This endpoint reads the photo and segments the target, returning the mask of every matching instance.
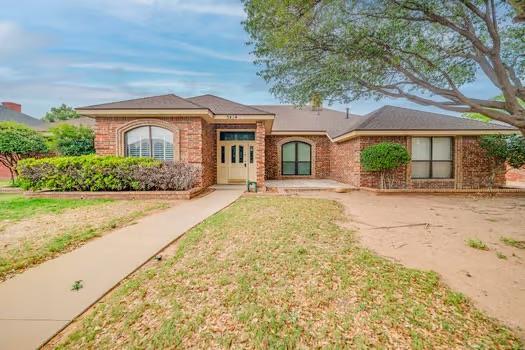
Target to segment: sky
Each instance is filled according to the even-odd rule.
[[[245,104],[275,104],[280,102],[271,95],[265,82],[257,76],[258,67],[253,64],[252,48],[247,43],[249,39],[241,24],[245,16],[241,1],[229,0],[38,0],[0,0],[0,100],[21,103],[24,113],[40,118],[52,107],[64,103],[73,107],[171,93],[184,97],[206,94],[213,94]],[[386,104],[443,112],[436,109],[419,106],[403,100],[384,99],[380,101],[365,100],[353,102],[349,106],[353,114],[364,114]],[[497,94],[488,82],[481,79],[465,87],[465,92],[478,97],[491,97]],[[331,107],[343,111],[348,106],[337,104]]]

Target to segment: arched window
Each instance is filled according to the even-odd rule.
[[[173,133],[166,129],[155,126],[143,126],[132,129],[125,133],[125,155],[131,157],[151,157],[160,160],[173,160]]]
[[[299,175],[306,176],[311,175],[311,146],[307,143],[298,141],[294,141],[283,144],[281,149],[282,163],[281,170],[282,168],[282,175],[286,176],[295,175]]]

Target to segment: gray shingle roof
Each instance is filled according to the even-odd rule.
[[[256,106],[249,106],[245,105],[213,95],[207,94],[206,95],[196,96],[185,99],[199,105],[204,106],[210,109],[213,113],[218,114],[229,114],[252,115],[260,115],[269,114],[268,112],[260,109],[256,108]]]
[[[351,128],[341,133],[342,134],[356,130],[451,130],[513,130],[513,127],[501,124],[487,123],[471,119],[423,111],[387,105],[366,115],[365,120]]]
[[[169,94],[165,95],[155,96],[128,100],[94,105],[76,108],[79,110],[88,109],[200,109],[207,108],[173,94]]]
[[[0,122],[5,121],[11,121],[20,123],[30,127],[36,130],[42,131],[47,129],[47,123],[39,119],[37,119],[26,114],[11,110],[1,105],[0,106]]]
[[[326,132],[333,137],[355,126],[364,120],[366,117],[350,114],[347,120],[346,113],[327,108],[318,111],[314,111],[309,107],[296,107],[292,105],[257,105],[253,107],[276,114],[272,130],[280,132],[292,132],[296,131],[303,132]]]

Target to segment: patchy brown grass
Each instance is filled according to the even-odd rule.
[[[351,232],[340,228],[335,222],[342,219],[342,209],[334,201],[284,197],[250,197],[243,198],[190,231],[177,243],[172,256],[160,262],[152,262],[134,274],[75,323],[58,342],[58,348],[318,348],[369,348],[424,349],[442,348],[519,349],[522,345],[512,332],[475,309],[468,299],[446,287],[435,273],[409,269],[381,258],[354,244]]]
[[[167,207],[168,203],[164,201],[79,201],[66,200],[63,204],[62,200],[56,199],[51,202],[39,201],[39,209],[31,209],[31,214],[26,217],[18,217],[0,221],[0,282],[27,269],[78,247],[86,242],[107,232],[126,225],[154,210]],[[32,201],[28,203],[24,203],[25,207],[36,206]],[[13,201],[20,201],[20,197],[14,197]]]

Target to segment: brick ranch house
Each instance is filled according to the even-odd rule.
[[[247,176],[264,190],[266,180],[303,178],[332,179],[357,187],[378,188],[380,180],[379,174],[364,171],[360,164],[360,152],[368,146],[385,141],[397,142],[405,146],[411,155],[411,164],[397,170],[395,174],[395,187],[413,189],[422,188],[473,189],[486,187],[491,168],[477,140],[483,134],[512,134],[518,132],[511,127],[398,107],[386,106],[363,116],[353,115],[325,108],[314,110],[310,107],[301,108],[285,105],[244,105],[212,95],[183,98],[170,94],[76,108],[81,115],[95,118],[95,145],[98,155],[151,156],[158,159],[181,161],[200,165],[202,170],[198,185],[205,187],[215,184],[245,183]],[[503,176],[497,178],[497,185],[504,185],[505,180]]]

